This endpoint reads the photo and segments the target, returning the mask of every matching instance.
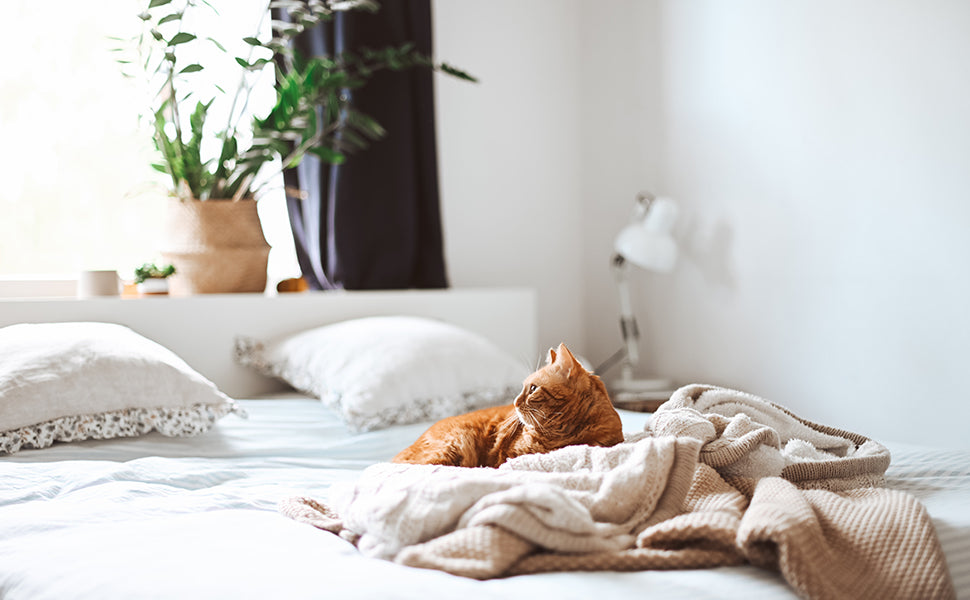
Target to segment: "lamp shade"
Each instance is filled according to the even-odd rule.
[[[643,269],[660,272],[668,272],[672,270],[677,258],[677,246],[671,234],[677,215],[677,206],[670,198],[658,197],[648,204],[645,211],[640,213],[633,223],[623,228],[617,236],[614,243],[614,250],[628,261]]]

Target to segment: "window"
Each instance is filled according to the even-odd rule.
[[[0,238],[0,277],[37,274],[72,275],[84,269],[114,269],[127,278],[138,264],[158,258],[167,190],[165,177],[149,168],[155,154],[149,132],[138,121],[138,115],[147,105],[136,84],[122,77],[112,37],[128,37],[137,33],[140,23],[136,16],[143,3],[130,0],[97,0],[82,3],[66,0],[38,3],[27,0],[6,1],[0,26],[0,45],[4,58],[0,73]],[[287,219],[281,177],[260,200],[259,208],[265,235],[272,246],[269,281],[300,275]],[[267,0],[209,0],[219,12],[212,19],[212,37],[235,42],[253,33]],[[264,77],[263,101],[272,101],[272,77]]]

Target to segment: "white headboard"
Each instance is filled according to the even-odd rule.
[[[311,292],[269,296],[257,294],[237,294],[131,299],[110,298],[74,299],[0,300],[0,327],[17,323],[85,321],[102,321],[123,324],[169,348],[231,396],[245,398],[282,389],[282,384],[233,363],[232,354],[235,336],[242,335],[265,339],[351,318],[380,315],[411,315],[437,318],[479,333],[528,364],[535,364],[538,355],[535,293],[532,289],[475,289]]]

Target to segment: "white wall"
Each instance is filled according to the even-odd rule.
[[[886,438],[970,446],[962,425],[970,416],[970,402],[962,386],[970,367],[970,128],[970,35],[970,4],[964,2],[796,1],[753,0],[744,2],[662,2],[658,24],[662,48],[661,190],[681,200],[689,212],[683,231],[686,259],[668,285],[646,293],[654,312],[664,315],[656,331],[666,346],[655,367],[682,379],[705,379],[746,389],[783,403],[804,416]]]
[[[614,295],[607,264],[611,238],[628,217],[636,191],[646,189],[678,198],[685,212],[679,231],[684,259],[671,277],[640,273],[636,292],[646,354],[642,372],[738,387],[786,405],[805,417],[877,437],[969,447],[963,425],[970,417],[970,400],[961,387],[970,363],[970,77],[970,4],[960,1],[774,0],[652,0],[489,2],[436,2],[438,54],[482,76],[479,87],[441,81],[439,88],[439,143],[449,271],[455,285],[530,284],[539,288],[540,346],[573,339],[595,363],[618,346]]]
[[[434,2],[436,52],[439,58],[473,73],[481,83],[471,84],[440,76],[436,79],[440,180],[447,266],[452,286],[527,285],[538,290],[540,349],[564,341],[571,346],[584,346],[583,309],[583,260],[581,220],[580,73],[575,67],[580,58],[578,3],[553,0],[457,1],[451,0]]]
[[[659,148],[661,100],[657,87],[661,77],[658,38],[643,26],[659,21],[658,3],[639,0],[610,0],[593,5],[584,5],[581,40],[583,51],[582,61],[578,66],[581,72],[582,128],[578,143],[583,149],[583,179],[582,234],[584,238],[583,289],[586,299],[586,345],[583,351],[594,364],[599,364],[621,347],[618,319],[618,300],[610,264],[613,242],[617,233],[631,218],[637,192],[659,190]],[[651,334],[653,327],[648,312],[641,310],[639,320],[643,338],[642,349],[648,353],[656,350]],[[656,276],[638,272],[636,282],[644,287],[656,284]],[[642,291],[634,285],[631,292],[639,298]]]

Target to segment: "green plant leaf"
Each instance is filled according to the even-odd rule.
[[[462,70],[445,63],[440,63],[439,68],[442,72],[466,81],[478,83],[478,79]]]
[[[257,59],[251,63],[240,57],[236,57],[235,60],[239,64],[244,68],[248,70],[256,70],[261,68],[268,63],[272,62],[272,60],[267,58],[263,58]]]
[[[204,135],[205,120],[208,109],[212,102],[207,103],[197,102],[195,109],[190,116],[190,128],[191,136],[188,142],[183,144],[182,153],[183,168],[182,170],[183,178],[186,182],[194,197],[202,199],[206,197],[211,178],[202,159],[201,152],[201,147]]]
[[[160,267],[152,263],[145,263],[134,269],[134,279],[135,283],[142,283],[148,279],[163,279],[175,274],[175,267],[170,264]]]
[[[168,4],[173,0],[151,0],[149,4],[149,9]]]
[[[310,153],[316,156],[326,163],[333,164],[342,164],[346,159],[345,155],[342,153],[329,147],[320,146],[309,150]],[[287,167],[295,167],[296,163],[291,165]]]
[[[347,125],[375,140],[386,135],[386,130],[373,118],[365,114],[355,110],[348,110],[345,117]]]
[[[368,145],[367,140],[352,129],[346,127],[341,133],[340,139],[341,143],[341,146],[352,149],[360,150],[366,148]]]
[[[284,21],[273,20],[271,23],[272,30],[278,32],[280,36],[291,37],[301,33],[302,28],[294,25],[295,24]]]
[[[207,37],[206,39],[214,44],[217,48],[223,52],[227,52],[225,47],[220,43],[218,41],[211,37]]]
[[[283,8],[288,10],[292,9],[303,8],[304,4],[298,0],[272,0],[269,5],[270,8]]]
[[[196,63],[187,66],[178,72],[181,74],[198,72],[203,70],[203,65]]]
[[[258,38],[252,37],[244,37],[243,40],[246,43],[252,46],[262,46],[262,44]]]
[[[161,152],[168,166],[167,173],[172,177],[173,183],[177,188],[178,183],[182,178],[182,162],[180,148],[180,141],[176,140],[174,142],[168,138],[164,128],[166,121],[165,112],[168,102],[163,102],[161,106],[154,114],[154,121],[155,131],[154,140],[156,148]]]
[[[379,9],[379,4],[373,0],[337,0],[330,3],[330,9],[337,11],[345,11],[355,9],[364,10],[368,12],[377,12]]]
[[[179,32],[168,41],[168,46],[173,46],[189,42],[195,40],[198,36],[185,32]]]
[[[217,15],[221,14],[219,12],[214,5],[209,2],[205,0],[201,0],[203,4],[204,4],[210,8],[216,15]]]
[[[231,170],[233,164],[236,160],[238,152],[237,142],[235,137],[230,135],[224,140],[218,163],[216,167],[215,177],[220,180],[227,179]]]

